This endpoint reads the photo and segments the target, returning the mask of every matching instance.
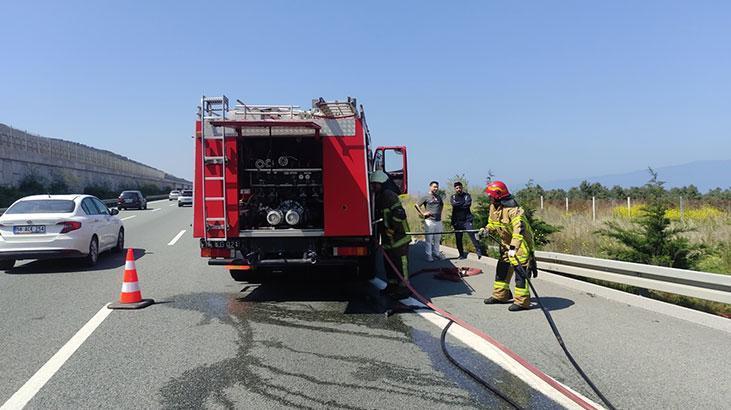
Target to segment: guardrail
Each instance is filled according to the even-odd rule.
[[[550,252],[536,251],[536,258],[539,263],[539,269],[550,272],[600,280],[687,296],[724,303],[731,304],[731,275],[727,275],[671,268],[588,257]]]
[[[147,201],[152,201],[161,199],[165,199],[169,197],[168,194],[162,194],[160,195],[151,195],[146,197]],[[105,199],[101,200],[105,205],[110,206],[115,205],[117,202],[117,198],[112,198],[114,199]],[[8,208],[0,208],[0,215],[2,215],[7,209]]]

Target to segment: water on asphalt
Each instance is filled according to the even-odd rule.
[[[191,369],[167,381],[160,391],[161,403],[165,408],[216,407],[234,408],[243,403],[258,407],[290,406],[304,408],[372,408],[397,407],[400,402],[411,408],[484,408],[507,408],[505,404],[482,387],[469,380],[444,358],[439,347],[438,329],[415,317],[408,317],[407,322],[420,322],[417,328],[403,321],[408,314],[388,317],[384,314],[390,303],[367,283],[347,282],[294,282],[287,280],[246,286],[237,294],[215,293],[192,293],[175,296],[165,308],[188,310],[201,314],[200,326],[215,321],[231,326],[237,335],[235,356]],[[484,363],[463,346],[450,343],[452,353],[517,400],[532,408],[552,408],[554,404],[499,367]],[[414,355],[425,356],[425,360],[414,360]]]

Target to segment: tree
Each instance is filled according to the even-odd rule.
[[[535,209],[529,206],[523,206],[524,213],[533,231],[534,242],[537,247],[550,243],[549,235],[558,232],[562,229],[562,226],[552,225],[535,216]]]
[[[627,197],[627,193],[625,191],[622,187],[618,185],[614,185],[611,189],[609,194],[611,199],[621,200]]]
[[[631,226],[627,228],[622,227],[618,223],[611,221],[605,223],[605,228],[595,231],[599,234],[614,240],[615,244],[603,248],[611,258],[624,261],[686,269],[694,268],[707,249],[701,244],[693,244],[680,234],[692,230],[683,226],[673,226],[670,220],[665,216],[668,206],[664,195],[663,181],[658,180],[657,172],[649,168],[651,179],[643,188],[649,202],[641,211],[640,217],[631,222]]]
[[[521,204],[535,208],[539,205],[540,201],[540,197],[544,195],[545,193],[544,189],[539,185],[535,184],[531,178],[524,188],[515,193],[515,197]]]

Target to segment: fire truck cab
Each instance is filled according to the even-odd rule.
[[[231,108],[227,97],[202,97],[195,129],[194,217],[193,236],[200,239],[201,256],[209,258],[208,264],[227,266],[235,280],[246,280],[254,272],[283,270],[296,266],[351,266],[360,277],[372,276],[378,224],[374,224],[373,198],[368,180],[369,172],[383,169],[391,178],[390,187],[402,194],[408,193],[407,153],[405,146],[372,147],[363,107],[356,108],[356,100],[337,101],[313,100],[311,108],[304,111],[297,106],[267,105],[249,105],[239,100]]]

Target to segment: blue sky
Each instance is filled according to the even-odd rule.
[[[192,177],[192,131],[195,108],[201,95],[226,95],[249,102],[309,105],[311,98],[341,99],[352,95],[365,105],[374,140],[379,145],[405,144],[410,148],[411,190],[421,190],[431,178],[445,181],[454,174],[465,173],[473,183],[481,183],[489,169],[511,184],[609,174],[707,159],[731,159],[731,3],[720,1],[657,1],[427,2],[423,1],[337,2],[272,1],[264,2],[105,1],[83,2],[65,1],[3,2],[0,7],[0,122],[44,135],[71,140],[117,152],[185,178]]]

